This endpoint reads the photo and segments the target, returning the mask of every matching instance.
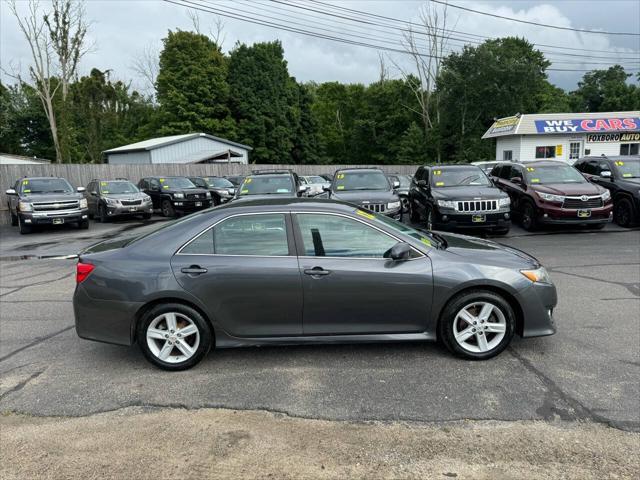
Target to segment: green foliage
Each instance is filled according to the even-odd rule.
[[[157,119],[158,123],[157,134],[162,135],[182,134],[193,132],[207,132],[230,138],[235,137],[235,121],[231,118],[228,106],[229,98],[229,88],[227,82],[227,61],[216,44],[205,35],[179,30],[175,32],[170,31],[163,41],[164,47],[160,55],[160,68],[156,83],[157,91],[157,99],[160,105]]]
[[[605,70],[595,70],[586,73],[578,84],[578,89],[570,94],[574,110],[588,112],[621,111],[631,110],[640,108],[640,92],[637,86],[628,84],[627,79],[632,75],[626,73],[623,67],[617,64]]]

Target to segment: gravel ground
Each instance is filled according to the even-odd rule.
[[[318,478],[471,478],[476,479],[555,478],[574,479],[635,478],[640,467],[639,435],[591,423],[505,422],[455,422],[439,425],[369,422],[365,423],[302,419],[267,412],[208,409],[193,411],[181,409],[161,409],[150,411],[132,408],[85,417],[61,418],[8,415],[0,419],[2,446],[0,453],[1,474],[3,479],[76,478],[87,479],[240,478],[282,478],[289,479]]]

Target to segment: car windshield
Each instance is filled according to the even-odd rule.
[[[640,178],[640,159],[626,159],[624,160],[619,160],[614,162],[615,167],[621,177],[626,178]]]
[[[162,185],[162,189],[192,189],[197,188],[188,178],[182,177],[167,177],[165,178],[160,178],[159,180]]]
[[[374,190],[390,190],[390,185],[386,176],[382,172],[374,171],[348,171],[346,172],[338,172],[335,176],[333,190],[338,191]]]
[[[38,194],[51,193],[71,193],[74,191],[72,187],[65,179],[59,178],[46,178],[42,179],[25,179],[21,181],[21,192],[24,193]]]
[[[327,183],[327,180],[322,177],[318,176],[308,176],[304,178],[306,179],[306,181],[310,184],[322,184]]]
[[[367,211],[357,209],[355,213],[377,223],[383,224],[402,236],[403,235],[408,236],[421,242],[427,246],[439,245],[440,241],[427,231],[413,228],[401,222],[395,220],[385,215],[377,214]]]
[[[130,182],[126,181],[100,181],[100,192],[104,194],[130,194],[139,192],[138,188]]]
[[[233,188],[234,186],[230,181],[224,178],[218,177],[204,177],[205,181],[211,186],[219,188]]]
[[[546,166],[525,166],[527,181],[527,185],[548,184],[568,184],[587,183],[586,179],[581,175],[579,171],[572,167],[567,165],[550,165]]]
[[[244,179],[239,191],[239,196],[254,195],[283,194],[291,194],[293,191],[293,183],[290,175],[260,175],[258,176],[250,176]]]
[[[390,175],[389,178],[391,182],[398,181],[400,185],[401,188],[409,188],[410,186],[411,181],[411,177],[407,175]]]
[[[468,168],[452,168],[436,169],[432,170],[431,181],[431,185],[435,187],[475,186],[486,186],[490,185],[490,182],[484,171],[477,167],[470,167]]]

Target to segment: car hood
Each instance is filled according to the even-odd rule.
[[[124,199],[140,199],[146,197],[146,194],[145,194],[141,192],[136,192],[138,193],[124,193],[114,194],[110,193],[103,196],[110,198],[121,200]]]
[[[598,195],[604,192],[604,188],[592,183],[568,184],[564,183],[565,184],[554,184],[534,185],[527,187],[537,192],[541,192],[559,195],[572,196],[591,195]]]
[[[35,194],[21,195],[20,200],[27,202],[50,202],[61,201],[78,200],[83,198],[83,194],[76,192],[70,193],[61,193],[39,194]]]
[[[439,199],[463,200],[480,199],[494,199],[507,197],[507,195],[496,187],[492,186],[460,186],[456,187],[432,188],[432,194],[434,198]]]
[[[540,262],[534,257],[518,249],[491,241],[468,236],[449,233],[438,232],[447,242],[447,246],[446,250],[447,254],[456,256],[461,260],[468,259],[469,263],[481,264],[520,269],[531,269],[540,267]]]
[[[397,194],[390,190],[381,191],[377,190],[357,190],[359,191],[339,192],[331,192],[331,199],[355,204],[374,203],[384,203],[398,201],[398,197]]]

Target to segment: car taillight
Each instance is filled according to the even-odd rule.
[[[91,264],[87,264],[79,262],[77,265],[76,278],[76,283],[78,284],[84,281],[93,270],[95,267]]]

